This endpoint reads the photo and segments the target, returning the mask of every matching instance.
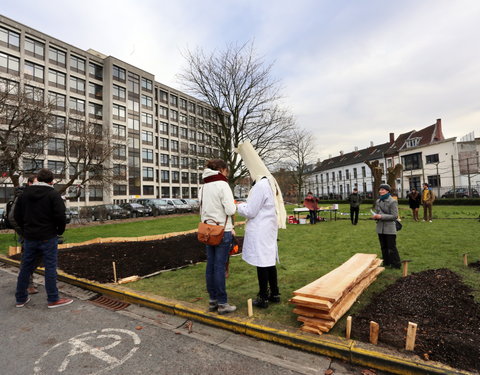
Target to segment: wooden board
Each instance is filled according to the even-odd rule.
[[[315,327],[311,327],[307,325],[303,325],[299,328],[303,331],[316,334],[321,335],[322,333],[319,329]]]
[[[328,311],[332,308],[333,304],[332,302],[326,301],[321,301],[317,299],[308,297],[299,296],[295,296],[290,299],[290,302],[295,303],[296,305],[314,308],[320,310]]]
[[[335,269],[320,278],[305,286],[295,291],[293,295],[310,298],[320,298],[332,302],[338,301],[346,291],[352,287],[362,276],[369,268],[373,266],[376,260],[376,254],[369,254],[357,253],[344,263]]]
[[[300,316],[296,319],[302,322],[311,327],[315,327],[319,329],[320,331],[324,332],[328,332],[335,324],[335,322],[332,322],[321,319],[315,318],[311,318]]]

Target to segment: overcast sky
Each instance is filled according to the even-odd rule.
[[[398,134],[430,125],[441,117],[445,136],[459,138],[472,131],[480,137],[480,0],[404,0],[400,1],[372,0],[298,0],[294,1],[276,0],[96,0],[70,1],[2,0],[0,10],[3,15],[82,49],[92,48],[104,54],[113,56],[154,74],[157,81],[178,89],[182,88],[177,76],[185,64],[182,51],[199,47],[208,51],[223,48],[228,44],[254,40],[258,55],[274,63],[273,76],[281,82],[285,104],[295,116],[298,125],[312,131],[316,136],[317,157],[324,158],[353,150],[355,146],[363,149],[372,141],[377,144],[387,142],[389,132]]]

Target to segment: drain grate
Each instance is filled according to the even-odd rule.
[[[118,311],[124,309],[130,305],[131,304],[127,303],[105,296],[102,295],[98,297],[91,300],[89,301],[94,304],[114,311]]]

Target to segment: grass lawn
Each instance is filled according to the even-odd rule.
[[[280,263],[278,273],[282,302],[264,310],[255,310],[255,320],[276,327],[299,327],[300,323],[292,312],[293,306],[287,302],[293,291],[331,271],[357,252],[381,254],[374,222],[367,219],[369,215],[361,215],[357,226],[352,226],[347,215],[338,215],[339,220],[323,222],[314,225],[288,225],[287,229],[279,231],[279,243]],[[462,253],[469,253],[469,261],[480,260],[480,224],[477,219],[480,213],[480,206],[434,206],[434,223],[412,222],[409,208],[400,206],[404,227],[397,237],[397,246],[402,259],[410,259],[409,272],[416,272],[427,269],[447,267],[462,275],[466,283],[473,288],[476,300],[480,302],[480,273],[463,266]],[[204,281],[205,263],[166,273],[151,278],[128,284],[130,288],[192,303],[202,309],[206,308],[208,299]],[[198,221],[197,215],[165,217],[154,220],[123,223],[68,229],[64,238],[69,242],[77,242],[97,237],[124,236],[138,236],[194,229]],[[226,284],[230,303],[237,305],[240,316],[246,316],[246,300],[255,296],[258,291],[256,269],[242,261],[241,256],[231,257],[230,276]],[[386,269],[360,298],[349,313],[354,312],[366,304],[372,294],[381,290],[401,276],[401,271]],[[12,235],[2,234],[0,238],[0,249],[4,254],[8,245],[12,243]],[[335,334],[343,334],[345,316],[331,331]],[[348,212],[348,205],[340,205],[340,212]],[[363,204],[361,213],[367,214],[370,208]],[[243,229],[239,228],[236,233],[243,234]],[[286,210],[291,211],[294,206],[289,206]]]

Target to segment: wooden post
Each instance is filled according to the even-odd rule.
[[[412,351],[414,350],[416,335],[417,328],[417,324],[409,322],[408,325],[406,343],[405,349],[408,350]]]
[[[463,260],[464,266],[466,266],[467,268],[468,264],[468,253],[464,253],[463,256]]]
[[[408,274],[408,263],[412,261],[410,260],[405,260],[401,261],[401,262],[403,266],[402,273],[402,277],[406,277]]]
[[[113,268],[114,282],[115,283],[117,283],[117,275],[116,268],[116,264],[113,260],[112,264]]]
[[[352,321],[352,316],[348,316],[346,322],[346,339],[350,339],[351,335]]]
[[[252,300],[250,297],[247,301],[248,317],[252,317],[253,315],[253,309]]]
[[[374,344],[375,346],[378,342],[379,326],[379,324],[373,321],[370,321],[370,343]]]

